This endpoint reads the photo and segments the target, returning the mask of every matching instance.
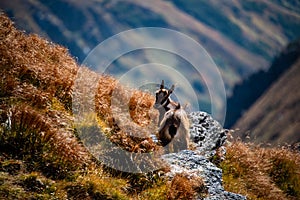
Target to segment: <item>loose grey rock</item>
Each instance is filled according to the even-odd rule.
[[[195,150],[184,150],[177,153],[172,153],[163,155],[161,159],[165,160],[170,166],[171,171],[166,174],[167,177],[172,178],[178,173],[182,173],[187,174],[191,177],[195,176],[202,178],[207,189],[208,195],[204,200],[244,200],[247,198],[241,195],[229,192],[224,190],[222,183],[222,170],[219,168],[208,159],[215,155],[217,149],[220,148],[226,152],[225,147],[223,146],[227,139],[226,132],[220,124],[216,121],[208,114],[204,112],[193,112],[188,115],[191,121],[190,135],[191,133],[191,139],[195,146]],[[197,199],[201,199],[200,195]]]
[[[192,142],[193,142],[196,149],[195,151],[200,154],[205,156],[205,157],[209,158],[215,155],[217,149],[223,146],[227,138],[227,131],[215,120],[211,117],[208,113],[199,111],[200,112],[191,112],[188,116],[191,122],[190,133]]]
[[[195,176],[200,177],[203,179],[209,195],[206,200],[220,199],[237,200],[247,199],[243,196],[225,191],[222,185],[222,170],[209,161],[206,157],[200,155],[193,151],[189,150],[184,150],[177,153],[166,154],[161,157],[170,165],[171,171],[166,174],[168,177],[172,178],[178,173],[183,173],[187,174],[191,177]]]

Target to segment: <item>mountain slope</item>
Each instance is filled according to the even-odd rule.
[[[224,126],[228,128],[232,127],[237,120],[241,117],[242,113],[250,108],[261,95],[263,95],[272,84],[279,80],[283,73],[291,68],[294,63],[299,59],[300,51],[300,37],[299,39],[289,44],[274,60],[271,66],[267,71],[263,70],[258,71],[250,76],[241,83],[238,84],[234,87],[232,96],[228,98],[227,103],[227,108],[230,113],[227,117]]]
[[[174,29],[189,35],[202,44],[219,66],[225,82],[229,89],[243,77],[261,68],[267,68],[274,55],[279,52],[284,45],[299,36],[300,22],[299,5],[288,1],[225,1],[221,2],[215,0],[211,1],[197,0],[186,1],[178,0],[167,1],[157,0],[153,2],[132,0],[128,1],[79,1],[69,0],[47,1],[35,1],[5,0],[0,2],[0,7],[16,21],[17,26],[30,32],[34,32],[49,38],[53,41],[67,46],[72,54],[82,61],[90,50],[102,41],[111,36],[125,30],[146,26],[164,27]],[[145,58],[151,62],[151,55]],[[121,62],[126,68],[126,62]]]
[[[240,130],[238,132],[242,138],[249,136],[251,141],[276,144],[279,143],[287,143],[292,144],[300,141],[299,128],[300,130],[300,92],[299,88],[300,66],[300,60],[298,60],[277,82],[273,84],[263,96],[259,98],[255,104],[241,117],[233,127]]]

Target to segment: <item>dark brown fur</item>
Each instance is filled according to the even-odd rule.
[[[162,120],[166,112],[170,110],[171,109],[175,109],[178,104],[172,100],[171,100],[170,96],[174,90],[175,86],[173,84],[169,90],[164,88],[164,82],[162,79],[162,82],[160,86],[160,89],[156,91],[155,96],[156,94],[156,99],[154,107],[159,111],[159,125]]]
[[[163,80],[160,88],[156,93],[156,100],[155,104],[160,113],[158,137],[164,147],[169,144],[169,151],[176,152],[188,148],[189,144],[189,121],[186,112],[181,107],[179,103],[171,100],[170,96],[174,89],[174,85],[173,84],[170,90],[164,89],[164,82]]]

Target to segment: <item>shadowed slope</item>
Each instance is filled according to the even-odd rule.
[[[250,139],[258,143],[260,142],[265,143],[265,142],[275,144],[282,143],[280,144],[287,143],[292,144],[300,141],[299,129],[300,127],[300,119],[299,115],[300,109],[300,92],[299,88],[300,66],[300,61],[298,60],[277,82],[273,84],[263,96],[259,98],[257,102],[249,109],[235,125],[234,128],[240,129],[238,134],[243,138],[250,135]]]

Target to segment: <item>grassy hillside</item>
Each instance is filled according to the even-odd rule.
[[[79,129],[74,126],[74,115],[73,110],[74,82],[79,66],[65,48],[50,42],[35,35],[27,35],[17,30],[5,15],[1,13],[0,20],[0,145],[0,199],[133,199],[193,199],[196,192],[206,195],[203,190],[203,182],[189,179],[183,174],[178,174],[171,180],[167,180],[162,176],[167,168],[150,173],[123,173],[112,169],[98,162],[83,145],[84,139],[78,137]],[[220,165],[224,171],[224,182],[228,190],[241,193],[252,199],[270,199],[277,195],[282,199],[299,199],[299,164],[300,154],[287,149],[265,149],[257,147],[249,147],[242,143],[234,142],[228,148],[227,158]],[[106,129],[104,136],[120,147],[132,152],[155,152],[159,147],[153,143],[145,128],[145,137],[137,139],[127,132],[136,131],[134,125],[128,124],[127,128],[119,127],[110,109],[110,101],[113,90],[117,90],[120,102],[126,100],[126,94],[132,92],[136,95],[130,99],[129,106],[130,115],[135,123],[142,125],[152,123],[152,118],[156,115],[151,109],[154,99],[152,95],[139,91],[134,91],[118,84],[116,80],[106,75],[99,75],[99,82],[94,83],[97,87],[94,103],[96,109],[98,126]],[[92,128],[89,124],[82,124],[81,128],[88,130]],[[91,77],[95,74],[86,68],[81,67]],[[120,120],[124,120],[124,116],[118,116]]]
[[[88,136],[78,139],[78,129],[92,129],[88,124],[84,124],[80,127],[74,125],[72,110],[72,94],[75,78],[79,67],[73,58],[68,54],[67,49],[42,39],[36,35],[27,35],[15,29],[12,22],[1,13],[0,36],[1,47],[0,52],[1,57],[0,114],[1,118],[0,137],[0,162],[0,197],[7,199],[64,199],[68,198],[75,199],[124,199],[135,198],[150,199],[154,195],[159,195],[161,199],[167,196],[174,196],[171,199],[186,195],[192,196],[195,191],[190,189],[199,187],[180,175],[174,179],[175,183],[163,179],[159,176],[163,171],[146,174],[131,174],[119,172],[104,166],[86,150],[82,143]],[[120,101],[124,101],[131,91],[119,85],[116,80],[103,74],[99,80],[97,94],[94,102],[100,127],[105,128],[107,136],[112,142],[128,151],[140,153],[153,151],[158,148],[149,135],[144,135],[143,139],[135,136],[127,131],[136,131],[133,121],[126,125],[128,129],[118,127],[116,120],[112,115],[110,108],[112,90],[119,91],[118,96]],[[130,100],[129,108],[131,116],[134,122],[141,125],[150,123],[150,118],[147,113],[154,102],[154,96],[138,91],[132,91],[135,95]],[[124,120],[124,116],[118,116],[118,120]],[[112,149],[107,149],[106,153],[110,153]],[[86,70],[90,76],[93,72]],[[177,191],[172,190],[176,187]],[[148,134],[145,130],[144,134]]]

